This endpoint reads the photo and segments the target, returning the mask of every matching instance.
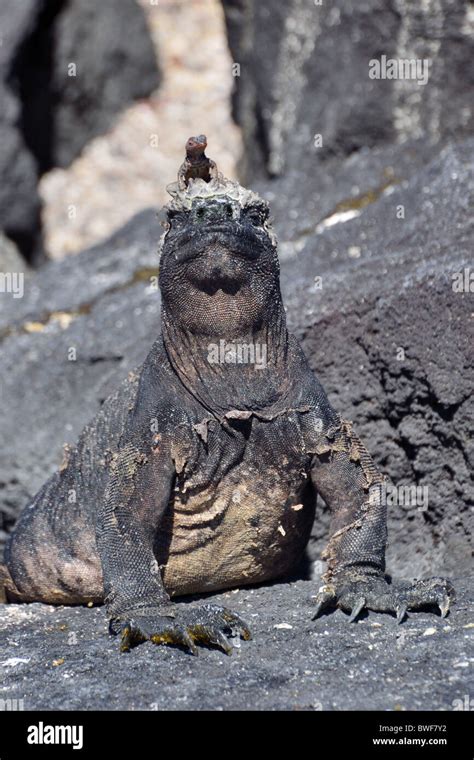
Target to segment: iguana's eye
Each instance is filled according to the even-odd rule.
[[[244,209],[244,218],[249,221],[252,225],[257,226],[262,226],[268,217],[268,210],[264,207],[259,207],[251,206]]]

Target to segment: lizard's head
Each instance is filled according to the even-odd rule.
[[[273,307],[280,303],[279,282],[279,269],[275,237],[268,219],[269,211],[268,204],[255,193],[219,175],[207,183],[201,179],[191,180],[185,190],[180,190],[176,184],[168,187],[173,200],[167,207],[167,228],[162,241],[160,268],[160,286],[167,313],[192,332],[220,332],[224,335],[254,328],[267,318]]]
[[[207,139],[205,135],[201,134],[201,135],[191,137],[187,140],[185,148],[187,157],[192,159],[199,157],[203,155],[207,146]]]

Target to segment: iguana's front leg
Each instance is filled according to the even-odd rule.
[[[317,447],[312,466],[312,482],[331,510],[331,535],[324,557],[328,563],[325,584],[320,590],[316,600],[316,617],[325,607],[337,605],[350,613],[350,621],[354,620],[364,608],[382,612],[396,613],[398,622],[402,621],[407,610],[438,605],[444,618],[455,595],[450,581],[440,578],[433,578],[413,582],[391,581],[385,577],[386,511],[383,495],[383,479],[367,450],[352,429],[352,424],[335,416]]]
[[[126,651],[147,639],[157,644],[173,644],[184,647],[196,655],[198,643],[218,647],[230,654],[232,649],[224,633],[236,630],[245,638],[250,638],[250,632],[239,616],[227,609],[216,605],[204,605],[198,608],[172,603],[163,585],[160,570],[153,550],[154,540],[169,501],[174,479],[174,463],[164,444],[156,448],[139,446],[129,442],[122,446],[114,458],[110,480],[104,504],[99,512],[97,528],[97,541],[103,569],[105,600],[110,618],[110,632],[121,635],[121,650]]]

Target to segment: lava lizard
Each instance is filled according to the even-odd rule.
[[[217,178],[217,167],[215,163],[204,154],[207,146],[207,139],[205,135],[200,135],[190,137],[186,143],[185,150],[186,152],[185,159],[178,171],[178,186],[180,190],[185,190],[191,179],[202,179],[207,182]]]

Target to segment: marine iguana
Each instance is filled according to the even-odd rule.
[[[168,188],[172,199],[167,208],[167,228],[162,238],[159,280],[162,296],[162,332],[139,371],[130,375],[85,429],[59,469],[24,510],[8,543],[3,574],[7,600],[64,604],[106,603],[112,633],[120,633],[122,651],[144,641],[180,645],[195,653],[200,643],[231,651],[226,634],[237,632],[250,639],[249,626],[233,611],[208,603],[194,608],[171,600],[176,596],[252,584],[283,576],[297,563],[307,543],[314,518],[316,497],[319,493],[332,512],[324,585],[316,593],[315,617],[324,609],[341,607],[353,621],[363,609],[395,613],[400,622],[407,611],[438,604],[444,617],[455,594],[449,580],[392,581],[385,575],[386,509],[382,496],[384,479],[351,425],[334,411],[294,336],[288,333],[280,290],[276,239],[269,220],[269,207],[258,195],[223,177],[217,170],[197,177],[179,174],[178,182]],[[206,144],[205,136],[188,140],[188,144]]]

